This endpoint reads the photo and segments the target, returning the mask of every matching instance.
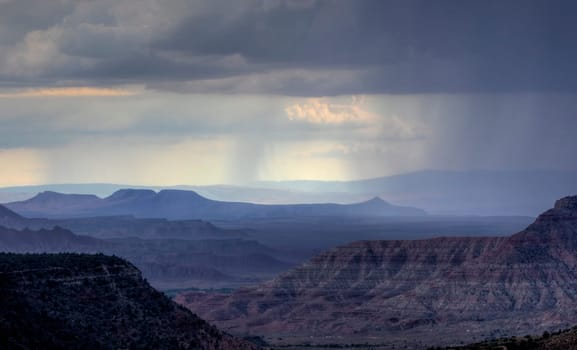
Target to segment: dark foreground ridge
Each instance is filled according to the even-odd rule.
[[[0,253],[0,343],[0,349],[215,349],[257,349],[253,345],[224,333],[173,302],[161,293],[149,286],[135,267],[123,259],[104,255],[70,254],[22,254]]]
[[[447,345],[472,342],[512,335],[538,334],[577,325],[577,197],[567,197],[560,200],[526,229],[509,237],[459,237],[404,241],[359,241],[324,252],[297,268],[259,286],[241,289],[229,295],[189,293],[178,296],[176,300],[220,327],[241,334],[263,335],[273,339],[294,337],[292,343],[313,339],[336,343],[352,338],[363,339],[386,339],[391,342],[421,341],[421,345]]]

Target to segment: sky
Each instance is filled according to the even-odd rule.
[[[141,185],[214,184],[246,184],[261,180],[292,180],[299,179],[344,180],[368,178],[429,169],[464,170],[521,170],[526,169],[577,170],[577,2],[570,0],[435,0],[234,0],[0,0],[0,186],[57,183],[117,183]]]

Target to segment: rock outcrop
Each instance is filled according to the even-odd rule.
[[[355,337],[387,339],[387,341],[418,339],[430,345],[479,340],[509,334],[539,334],[546,330],[565,328],[577,323],[577,215],[577,197],[568,197],[560,200],[525,230],[509,237],[467,238],[440,238],[410,241],[360,241],[325,252],[303,265],[271,281],[253,288],[244,288],[231,295],[216,295],[192,293],[180,295],[176,300],[232,333],[322,339],[333,341]]]
[[[217,349],[256,349],[256,346],[226,334],[171,301],[161,293],[151,288],[134,266],[122,259],[103,255],[51,254],[0,254],[0,330],[0,348],[5,349]]]

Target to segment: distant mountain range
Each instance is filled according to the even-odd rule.
[[[0,205],[0,220],[5,221],[9,221],[7,220],[13,221],[24,220],[24,218],[20,215],[11,210],[4,206]]]
[[[246,230],[234,229],[224,229],[216,226],[209,222],[201,220],[179,220],[173,221],[165,219],[159,219],[149,218],[139,219],[130,215],[124,216],[111,216],[67,218],[46,219],[42,218],[27,218],[17,214],[4,206],[0,206],[0,226],[16,229],[30,229],[34,230],[45,229],[50,229],[56,226],[64,227],[78,234],[101,238],[123,238],[134,237],[146,239],[182,239],[186,240],[213,239],[226,239],[247,238]]]
[[[65,194],[54,192],[43,192],[28,200],[4,204],[10,209],[26,217],[59,218],[131,215],[140,218],[163,218],[173,220],[192,219],[215,220],[230,220],[252,218],[260,218],[318,216],[421,216],[426,214],[423,210],[410,207],[401,207],[390,204],[379,198],[374,198],[368,201],[354,204],[306,204],[284,205],[266,205],[238,202],[228,202],[211,200],[201,196],[194,191],[176,190],[163,190],[158,193],[152,190],[132,189],[122,189],[105,198],[100,198],[94,195],[76,194]]]
[[[236,286],[259,281],[269,278],[293,266],[292,255],[282,253],[252,240],[240,238],[234,230],[224,230],[205,222],[189,221],[169,221],[162,219],[137,219],[129,217],[113,217],[66,219],[55,220],[47,219],[30,219],[23,217],[0,205],[0,252],[35,253],[56,253],[60,252],[105,253],[124,257],[140,268],[152,284],[163,289],[172,288]],[[69,228],[78,228],[73,232]]]
[[[119,258],[100,255],[60,254],[56,255],[42,254],[32,255],[0,254],[0,310],[0,349],[127,349],[190,350],[195,349],[218,350],[257,350],[255,345],[233,337],[221,331],[169,300],[166,296],[150,287],[133,265]]]
[[[209,186],[189,186],[185,185],[168,187],[109,184],[74,184],[27,186],[0,188],[0,204],[28,199],[41,192],[48,191],[72,194],[76,193],[93,194],[103,198],[122,188],[150,189],[154,190],[169,189],[192,190],[203,196],[214,200],[268,204],[335,203],[346,204],[360,202],[379,196],[399,205],[422,208],[431,214],[464,215],[506,215],[536,216],[547,208],[555,199],[571,193],[577,193],[577,172],[528,170],[522,171],[459,171],[426,170],[416,172],[357,181],[297,181],[259,182],[244,186],[221,185]]]
[[[517,215],[536,216],[548,208],[556,199],[569,194],[577,194],[577,171],[543,171],[537,170],[515,171],[458,171],[426,170],[411,173],[357,181],[304,181],[260,182],[257,186],[281,190],[307,191],[314,192],[359,194],[364,193],[382,197],[401,205],[409,205],[422,208],[431,214],[470,215]]]
[[[318,192],[268,188],[256,184],[248,185],[213,185],[199,186],[189,185],[167,186],[145,186],[130,184],[122,184],[89,183],[85,184],[54,184],[7,187],[0,187],[0,203],[5,203],[25,200],[31,198],[39,193],[47,191],[69,194],[92,194],[102,198],[107,197],[119,190],[128,188],[137,189],[147,189],[157,191],[168,189],[194,191],[204,197],[215,200],[264,204],[292,204],[315,203],[330,203],[347,204],[359,202],[375,197],[375,194],[366,193],[328,192]]]
[[[508,335],[540,334],[544,331],[566,328],[577,323],[577,240],[577,196],[559,199],[553,208],[540,215],[535,222],[524,230],[509,237],[436,238],[427,240],[397,241],[359,241],[324,252],[297,268],[261,285],[244,288],[228,295],[188,293],[180,295],[177,300],[205,318],[230,331],[287,339],[321,339],[325,342],[340,342],[349,338],[386,339],[392,343],[414,342],[413,346],[454,344],[463,341],[476,341]]]

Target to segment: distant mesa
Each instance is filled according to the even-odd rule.
[[[375,205],[382,204],[386,204],[388,205],[389,203],[385,201],[381,198],[377,196],[369,200],[364,203],[371,204],[377,204]]]
[[[382,213],[386,212],[388,215],[385,216],[421,216],[426,214],[423,210],[415,208],[409,207],[397,206],[393,205],[379,197],[375,197],[367,201],[349,205],[352,207],[368,216],[383,216]]]
[[[122,189],[113,193],[113,194],[106,198],[107,200],[112,201],[139,200],[152,198],[156,196],[156,192],[152,190],[140,189]]]
[[[577,196],[560,199],[553,208],[542,214],[526,229],[509,237],[438,238],[408,241],[359,241],[324,252],[297,268],[261,285],[242,289],[230,295],[217,295],[190,293],[180,295],[177,300],[206,319],[231,332],[265,335],[273,337],[292,338],[336,339],[335,334],[344,337],[378,337],[402,344],[407,339],[427,340],[427,345],[445,345],[510,335],[540,334],[544,331],[562,329],[577,324],[577,295]]]
[[[66,194],[50,191],[46,191],[38,194],[32,198],[24,201],[5,204],[6,207],[26,217],[58,217],[59,213],[70,212],[74,212],[78,213],[83,212],[98,205],[101,199],[94,195],[82,194]]]
[[[462,171],[432,170],[423,170],[414,172],[369,179],[349,181],[278,181],[258,182],[245,186],[216,185],[212,186],[176,186],[172,189],[197,191],[201,195],[214,200],[255,203],[278,204],[317,203],[357,203],[377,195],[395,204],[422,208],[430,214],[450,215],[511,216],[528,216],[535,217],[549,208],[552,202],[568,193],[577,193],[577,171],[527,170],[495,171],[480,170]],[[158,187],[144,187],[116,184],[48,184],[44,185],[0,188],[0,203],[13,202],[47,190],[65,193],[91,193],[103,198],[120,189],[131,188],[144,188],[158,190]]]
[[[59,205],[63,203],[72,204],[88,203],[97,200],[98,198],[97,196],[88,194],[64,194],[52,191],[45,191],[40,193],[34,197],[35,201],[39,203],[54,203]]]
[[[386,198],[398,204],[410,203],[410,205],[422,208],[431,214],[461,215],[506,216],[512,215],[535,216],[547,209],[554,200],[568,193],[577,193],[577,171],[520,170],[516,171],[497,171],[477,170],[467,171],[423,170],[414,172],[371,179],[344,182],[336,181],[313,181],[267,182],[258,183],[263,187],[287,190],[313,191],[317,193],[347,193],[382,194]]]
[[[186,200],[190,201],[194,200],[202,202],[216,202],[200,195],[196,191],[180,190],[172,190],[168,189],[166,190],[162,190],[158,192],[158,197],[162,199],[169,200]]]
[[[92,195],[63,194],[52,192],[43,192],[28,200],[5,204],[8,208],[26,217],[62,218],[69,217],[86,217],[124,215],[131,215],[141,218],[164,218],[173,220],[192,219],[219,220],[230,220],[252,218],[290,217],[309,216],[421,216],[426,214],[423,210],[415,208],[395,206],[379,198],[374,198],[368,201],[354,204],[305,204],[283,205],[267,205],[238,202],[228,202],[211,200],[201,196],[194,191],[176,190],[163,190],[157,193],[151,190],[129,189],[122,189],[103,199]]]

